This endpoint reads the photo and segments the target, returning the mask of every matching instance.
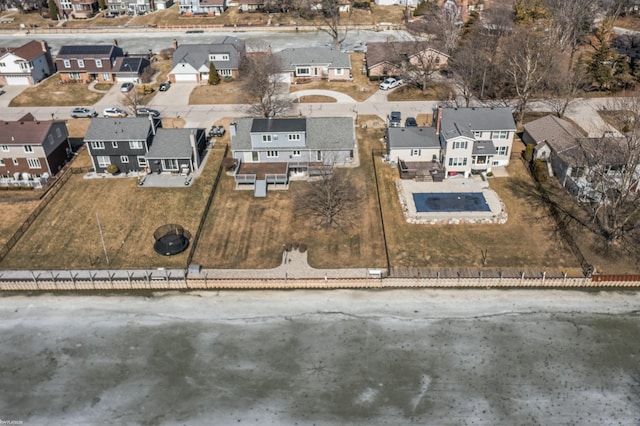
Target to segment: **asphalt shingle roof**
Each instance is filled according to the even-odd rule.
[[[148,135],[151,130],[151,123],[149,119],[145,117],[107,118],[97,117],[92,119],[84,140],[93,141],[116,141],[139,140],[146,140]]]
[[[439,148],[440,144],[439,139],[435,132],[435,128],[431,127],[388,127],[388,138],[387,143],[391,149],[396,149],[407,148],[411,149],[428,148]]]
[[[152,144],[146,157],[149,158],[170,158],[181,159],[193,157],[193,150],[191,146],[190,136],[192,132],[195,132],[196,143],[206,130],[202,128],[161,128],[156,131]]]
[[[336,50],[325,48],[288,48],[273,54],[281,59],[283,70],[288,71],[293,71],[297,65],[310,65],[315,64],[326,65],[330,68],[351,68],[350,58],[348,54]]]
[[[240,64],[242,53],[245,49],[245,42],[237,38],[229,36],[225,36],[214,39],[211,43],[203,44],[184,44],[179,46],[175,51],[173,55],[172,68],[181,63],[187,63],[197,70],[204,65],[209,66],[209,54],[222,53],[229,53],[229,61],[213,61],[217,69],[238,69]]]
[[[535,140],[537,144],[547,143],[555,152],[560,152],[575,145],[576,138],[583,137],[582,133],[570,123],[552,115],[549,115],[530,122],[524,125],[524,130]]]
[[[307,117],[299,120],[306,121],[305,148],[315,150],[342,150],[353,149],[355,145],[355,132],[353,119],[349,117]],[[236,127],[236,135],[231,137],[231,145],[233,150],[248,150],[252,148],[250,137],[254,121],[263,119],[245,118],[235,119]],[[291,120],[274,118],[273,121],[286,120]]]
[[[515,131],[516,127],[513,117],[511,109],[506,107],[492,108],[487,107],[485,108],[444,108],[442,112],[441,127],[441,132],[447,140],[459,136],[474,138],[473,131],[496,131],[500,130]]]

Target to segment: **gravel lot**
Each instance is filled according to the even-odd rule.
[[[640,353],[638,295],[634,293],[585,293],[581,292],[400,290],[396,291],[333,291],[162,293],[126,296],[4,295],[0,310],[0,384],[0,419],[35,424],[159,424],[346,425],[470,424],[503,425],[526,424],[637,425],[640,418]]]

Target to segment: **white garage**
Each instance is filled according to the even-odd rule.
[[[176,82],[197,82],[197,74],[174,74],[175,83]]]
[[[9,85],[30,85],[30,81],[28,76],[15,76],[7,75],[5,76],[6,84]]]

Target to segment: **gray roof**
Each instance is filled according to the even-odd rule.
[[[289,48],[273,54],[279,57],[284,71],[293,71],[295,66],[319,64],[320,65],[328,65],[329,68],[351,68],[350,58],[348,54],[340,51],[326,48]]]
[[[183,159],[189,159],[193,157],[193,149],[191,145],[190,136],[192,132],[195,132],[196,144],[203,135],[206,129],[200,128],[161,128],[156,131],[152,144],[146,157],[148,158]]]
[[[441,127],[441,131],[446,139],[462,136],[474,138],[473,131],[494,131],[501,130],[516,131],[516,126],[512,114],[511,109],[506,107],[495,108],[491,107],[485,107],[481,108],[444,108],[442,112]]]
[[[149,119],[145,117],[107,118],[97,117],[92,119],[84,139],[88,141],[118,141],[141,140],[146,140],[148,135],[151,130],[151,123]]]
[[[575,139],[583,136],[581,132],[570,123],[555,116],[551,115],[546,116],[530,122],[524,125],[524,130],[535,140],[536,144],[548,144],[551,148],[557,152],[563,151],[575,145]]]
[[[251,130],[252,133],[261,132],[304,132],[306,129],[306,118],[286,118],[274,119],[265,118],[263,119],[253,119]]]
[[[214,39],[211,43],[205,44],[184,44],[179,46],[173,54],[172,67],[180,63],[187,63],[197,69],[204,65],[209,66],[209,54],[222,53],[228,53],[230,57],[229,61],[213,61],[217,69],[238,69],[245,50],[245,42],[237,38],[229,36],[225,36]]]
[[[411,149],[430,148],[440,148],[440,144],[439,139],[435,132],[435,128],[431,127],[389,127],[387,142],[390,149],[394,149],[407,148]]]
[[[498,153],[491,139],[486,141],[474,141],[472,151],[472,155],[494,155]]]
[[[306,145],[306,149],[319,150],[349,150],[354,148],[355,144],[355,131],[353,118],[347,117],[309,117],[301,120],[306,120],[306,133],[305,137]],[[231,137],[231,144],[232,150],[249,150],[252,148],[250,135],[251,134],[252,124],[255,119],[251,118],[241,118],[236,120],[236,135]],[[282,120],[274,117],[273,121]]]

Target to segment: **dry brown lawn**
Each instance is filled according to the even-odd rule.
[[[431,267],[435,268],[448,267],[482,267],[482,250],[488,250],[488,268],[549,268],[576,271],[579,265],[573,255],[554,235],[554,224],[544,208],[532,205],[529,194],[535,187],[518,156],[523,146],[517,140],[508,170],[510,178],[491,178],[490,185],[504,202],[508,216],[508,223],[501,225],[426,225],[410,224],[405,221],[394,182],[399,178],[397,168],[391,168],[379,158],[376,159],[381,190],[381,196],[391,265],[396,266]]]
[[[312,95],[308,96],[303,96],[297,99],[296,102],[299,103],[334,103],[338,101],[335,98],[327,96],[317,95]]]
[[[344,173],[363,187],[362,207],[357,222],[347,229],[324,230],[315,228],[307,218],[296,216],[293,206],[294,201],[307,183],[294,180],[288,190],[269,190],[267,198],[255,199],[251,190],[235,190],[235,184],[231,176],[224,175],[205,224],[200,243],[194,257],[194,262],[213,268],[271,268],[280,265],[283,244],[296,242],[308,244],[310,265],[319,268],[362,267],[385,267],[385,256],[370,152],[380,136],[363,129],[358,129],[359,152],[361,165],[357,168],[340,168],[336,173]]]
[[[186,267],[187,252],[171,257],[157,255],[153,249],[153,233],[157,227],[169,223],[178,223],[194,235],[222,155],[222,149],[214,148],[210,153],[202,174],[191,187],[167,188],[139,188],[135,179],[122,178],[83,179],[83,175],[73,175],[42,213],[15,247],[0,264],[2,269],[117,268],[162,267]],[[105,261],[96,220],[96,212],[101,223],[110,261],[108,266]]]
[[[59,75],[54,75],[33,87],[30,87],[21,92],[19,95],[12,99],[9,106],[14,107],[41,106],[64,106],[93,105],[103,97],[102,93],[89,92],[87,84],[78,83],[58,84],[59,80]]]
[[[406,84],[394,90],[388,94],[387,98],[389,102],[406,101],[439,101],[453,99],[455,92],[454,88],[446,84],[435,84],[428,86],[424,93],[418,88],[412,85]]]
[[[251,98],[246,92],[243,81],[235,80],[231,82],[222,82],[217,85],[210,85],[206,84],[200,85],[193,89],[190,95],[189,102],[190,105],[223,104],[248,104],[252,102]]]
[[[4,200],[4,195],[12,195],[10,194],[4,194],[11,191],[0,191],[0,207],[2,210],[2,219],[0,222],[0,246],[4,246],[13,235],[16,229],[20,227],[25,220],[37,206],[40,201],[31,201],[9,202]]]

